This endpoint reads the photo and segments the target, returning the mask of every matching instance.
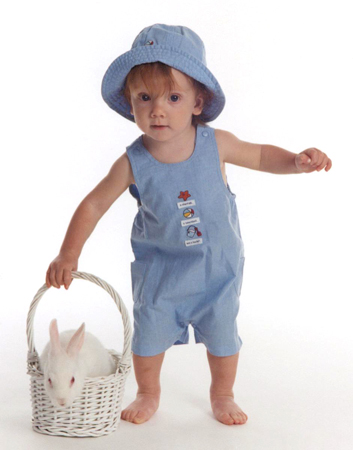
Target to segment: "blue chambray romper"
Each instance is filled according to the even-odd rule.
[[[132,227],[131,244],[136,259],[131,264],[134,324],[132,352],[141,356],[153,356],[163,352],[172,346],[189,342],[188,325],[194,326],[195,343],[203,343],[211,354],[218,356],[231,356],[240,350],[243,341],[238,335],[236,319],[238,313],[244,265],[244,247],[240,231],[235,195],[223,181],[218,150],[213,127],[197,125],[194,151],[188,160],[176,163],[162,163],[155,159],[144,146],[141,134],[127,149],[136,185],[130,185],[130,192],[138,201],[138,211]]]

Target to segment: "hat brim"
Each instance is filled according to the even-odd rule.
[[[204,64],[194,57],[178,49],[164,45],[155,45],[151,46],[142,46],[136,47],[116,58],[111,64],[107,70],[103,78],[101,91],[104,100],[108,106],[127,119],[134,122],[134,117],[130,112],[131,108],[123,93],[125,78],[133,67],[140,64],[149,63],[159,61],[164,63],[188,75],[198,81],[202,83],[214,93],[214,97],[210,105],[206,105],[201,114],[202,119],[207,122],[214,120],[220,114],[224,107],[225,103],[225,96],[217,80]]]

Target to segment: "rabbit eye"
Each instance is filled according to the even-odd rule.
[[[73,376],[71,379],[71,387],[75,381],[75,379]]]
[[[52,386],[52,382],[51,378],[48,378],[48,381],[51,386]]]

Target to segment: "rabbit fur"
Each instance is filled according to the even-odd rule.
[[[68,330],[64,331],[59,334],[57,320],[53,319],[49,326],[49,330],[50,340],[45,347],[40,357],[40,366],[44,374],[44,383],[45,389],[52,403],[56,407],[67,407],[71,405],[75,398],[82,393],[85,377],[91,377],[107,376],[116,372],[116,364],[110,354],[93,334],[85,331],[85,322],[76,330]]]

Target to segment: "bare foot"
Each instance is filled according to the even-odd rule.
[[[137,424],[143,423],[149,420],[151,416],[155,413],[159,406],[160,394],[148,394],[138,393],[135,401],[130,404],[127,408],[122,411],[121,415],[121,419]]]
[[[224,395],[225,396],[211,396],[211,404],[213,412],[217,420],[227,425],[239,424],[243,424],[247,421],[248,417],[240,408],[234,401],[233,397]]]

